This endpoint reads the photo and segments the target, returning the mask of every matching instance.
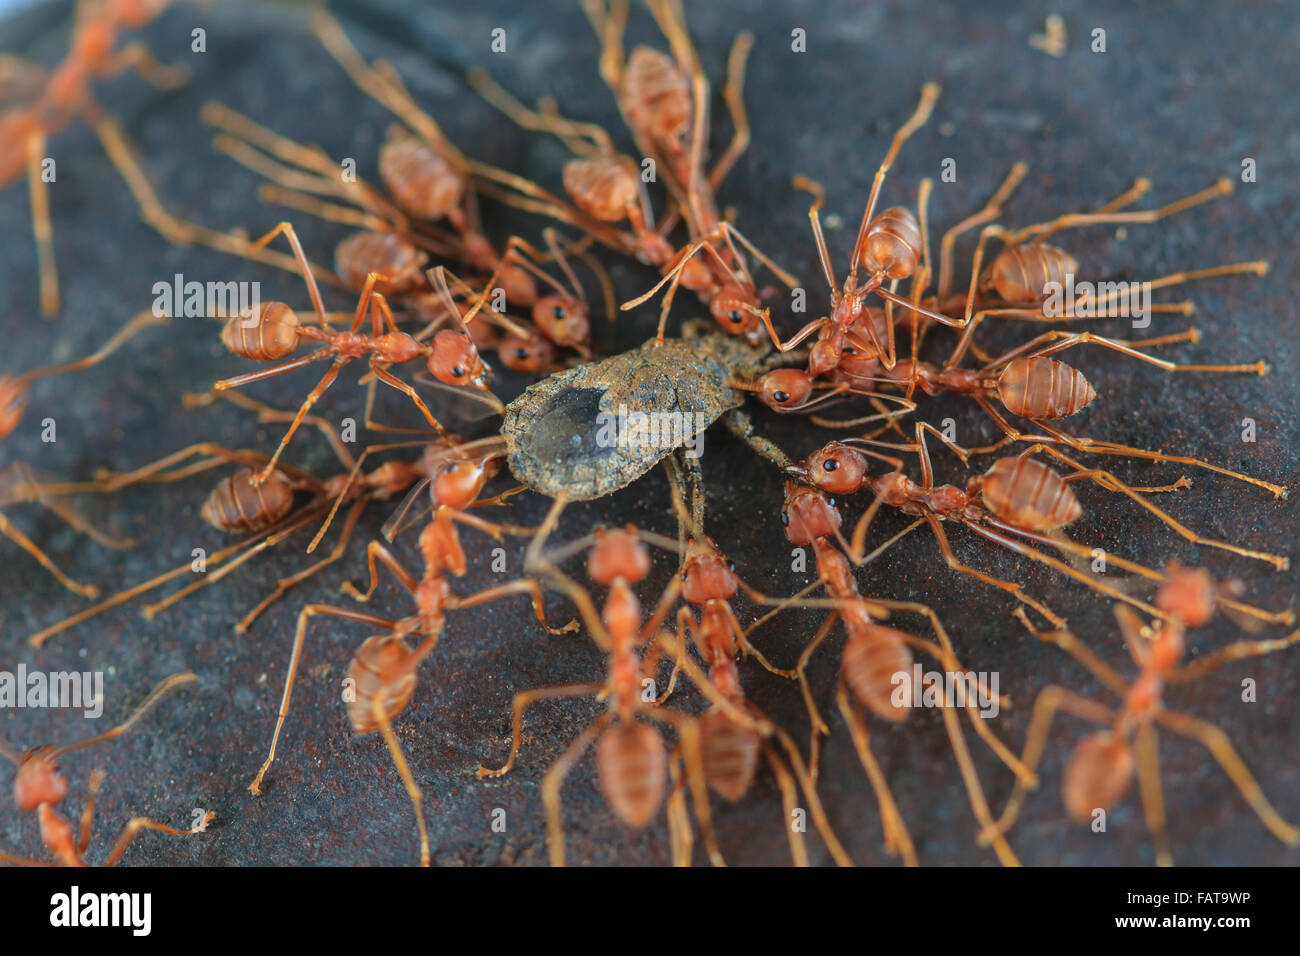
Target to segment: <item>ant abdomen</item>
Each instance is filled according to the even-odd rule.
[[[290,481],[280,470],[273,470],[261,484],[254,484],[252,470],[242,469],[219,483],[203,504],[200,515],[207,523],[221,530],[241,533],[256,532],[272,526],[286,516],[292,508],[294,492]]]
[[[281,359],[292,353],[298,344],[300,322],[293,309],[283,302],[266,302],[259,305],[254,313],[242,314],[231,318],[221,330],[221,341],[229,350],[240,357],[256,361],[273,361]]]
[[[403,208],[422,219],[436,220],[446,217],[459,207],[465,188],[464,178],[441,156],[427,145],[411,137],[389,139],[381,148],[379,154],[380,175],[389,191]]]
[[[348,705],[349,720],[357,734],[369,734],[379,729],[379,722],[375,712],[376,703],[389,722],[404,710],[413,695],[417,682],[413,661],[415,653],[400,637],[392,634],[371,636],[360,646],[349,667],[348,676],[353,682],[354,694]]]
[[[992,288],[1004,302],[1021,305],[1039,305],[1049,297],[1048,283],[1065,286],[1067,276],[1077,273],[1079,265],[1075,258],[1060,248],[1043,243],[1013,246],[1001,252],[990,267],[983,285]]]
[[[364,286],[368,275],[374,273],[384,276],[386,291],[393,293],[404,292],[421,283],[423,269],[428,256],[408,240],[394,233],[378,231],[362,231],[347,237],[336,247],[335,256],[336,271],[353,288],[360,289]]]
[[[1010,457],[998,460],[983,476],[981,486],[984,503],[992,513],[1011,524],[1034,531],[1055,531],[1073,522],[1082,514],[1082,508],[1073,492],[1059,474],[1046,465],[1032,458]]]
[[[668,761],[662,737],[657,729],[643,722],[618,722],[601,735],[597,752],[598,777],[602,791],[615,814],[631,828],[643,828],[651,821],[663,800],[666,784]]]
[[[1007,364],[998,379],[997,388],[998,397],[1005,407],[1014,414],[1033,420],[1065,418],[1076,413],[1091,403],[1096,396],[1096,392],[1082,373],[1063,362],[1044,356],[1030,356],[1016,359]]]
[[[756,774],[760,745],[759,731],[735,720],[715,705],[699,719],[701,753],[704,775],[709,785],[726,800],[735,803],[747,792]]]
[[[1108,731],[1101,731],[1084,738],[1075,749],[1064,772],[1063,795],[1066,808],[1073,819],[1083,822],[1089,821],[1097,809],[1108,809],[1121,799],[1132,782],[1135,766],[1132,752],[1127,742]]]
[[[674,143],[679,141],[690,127],[693,114],[689,82],[674,60],[666,54],[648,47],[639,46],[633,50],[628,62],[625,75],[624,97],[629,120],[633,126],[648,130],[659,143]]]
[[[878,214],[869,225],[863,248],[861,266],[872,275],[881,275],[889,279],[901,279],[910,276],[920,262],[923,254],[920,227],[912,213],[903,207],[893,207]]]
[[[912,654],[898,631],[877,625],[865,625],[854,632],[846,644],[842,656],[842,671],[846,682],[858,700],[873,713],[885,720],[900,722],[907,718],[908,708],[896,706],[892,699],[897,682],[896,675],[900,673],[910,674],[913,662]]]
[[[630,208],[635,208],[640,200],[636,173],[625,159],[603,156],[589,159],[574,159],[564,165],[562,175],[564,187],[578,207],[593,218],[603,222],[618,222],[626,217]]]

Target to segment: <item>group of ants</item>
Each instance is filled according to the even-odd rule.
[[[431,860],[421,792],[393,729],[444,629],[446,614],[525,594],[547,632],[585,631],[609,662],[602,680],[522,691],[515,696],[509,756],[481,778],[510,772],[523,740],[526,708],[553,698],[598,697],[609,706],[567,746],[542,779],[551,862],[565,862],[560,790],[566,775],[594,744],[599,787],[613,814],[631,829],[647,828],[665,811],[673,863],[690,864],[697,832],[711,863],[724,862],[712,824],[711,795],[738,802],[765,763],[779,788],[792,862],[810,862],[803,831],[788,822],[803,805],[835,863],[852,864],[817,795],[821,738],[830,732],[805,668],[838,622],[845,632],[835,699],[875,796],[886,850],[915,865],[918,852],[870,743],[868,718],[896,724],[909,716],[892,691],[919,651],[953,674],[966,672],[941,620],[927,605],[865,595],[855,572],[916,527],[929,527],[949,567],[1011,594],[1025,629],[1070,654],[1121,700],[1113,707],[1055,685],[1038,693],[1021,755],[1002,742],[970,700],[940,711],[977,825],[976,839],[1009,866],[1018,862],[1006,836],[1031,788],[1058,711],[1101,725],[1075,745],[1061,784],[1069,816],[1082,821],[1121,802],[1136,778],[1159,864],[1172,862],[1156,755],[1158,728],[1201,742],[1266,827],[1285,844],[1300,845],[1300,830],[1275,811],[1222,730],[1162,704],[1163,689],[1300,639],[1241,640],[1185,662],[1186,635],[1222,609],[1249,630],[1293,621],[1290,612],[1257,609],[1201,568],[1152,568],[1108,554],[1123,578],[1090,573],[1092,549],[1063,533],[1083,512],[1073,487],[1085,481],[1127,498],[1195,544],[1286,567],[1287,559],[1197,535],[1150,500],[1189,483],[1137,488],[1074,455],[1122,456],[1207,469],[1285,496],[1285,488],[1202,461],[1074,435],[1058,426],[1097,398],[1092,384],[1057,355],[1087,343],[1170,372],[1266,374],[1266,365],[1175,365],[1152,350],[1199,339],[1195,329],[1138,341],[1051,329],[998,356],[984,353],[973,335],[986,319],[1058,322],[1045,308],[1048,287],[1079,271],[1078,260],[1047,240],[1079,226],[1149,224],[1233,191],[1227,180],[1153,211],[1129,208],[1151,185],[1143,179],[1100,208],[1010,230],[998,221],[1027,168],[1018,162],[986,205],[941,236],[937,271],[931,257],[926,178],[912,208],[877,209],[885,177],[907,139],[928,121],[940,91],[930,82],[875,173],[845,279],[837,281],[820,221],[822,187],[801,176],[794,185],[813,194],[810,225],[830,293],[827,313],[783,340],[748,263],[760,264],[792,289],[798,281],[756,248],[719,210],[714,195],[750,141],[741,91],[752,35],[735,39],[723,94],[735,131],[725,151],[707,166],[709,88],[676,0],[647,0],[670,49],[623,46],[627,3],[583,0],[601,45],[600,69],[640,154],[654,161],[668,200],[657,220],[639,162],[618,152],[604,128],[564,117],[552,100],[530,109],[479,70],[467,77],[474,89],[523,128],[555,136],[573,155],[562,169],[563,195],[462,154],[418,104],[390,64],[366,62],[327,13],[315,14],[310,28],[357,85],[398,119],[378,152],[381,187],[340,177],[337,161],[213,102],[202,112],[218,148],[267,179],[262,198],[357,229],[336,248],[334,271],[313,265],[288,222],[257,240],[184,222],[162,208],[121,130],[94,99],[94,84],[129,67],[161,86],[177,83],[176,71],[120,37],[161,15],[169,0],[90,0],[79,5],[69,56],[52,71],[7,56],[2,89],[28,93],[0,113],[0,184],[29,177],[44,308],[59,308],[49,214],[39,170],[47,139],[80,118],[94,129],[151,223],[174,242],[200,243],[302,275],[311,313],[274,301],[225,318],[220,341],[238,357],[266,364],[186,400],[200,406],[222,397],[287,430],[272,454],[199,443],[130,472],[101,472],[88,482],[39,481],[21,464],[5,469],[0,504],[39,503],[107,546],[130,545],[89,525],[63,499],[232,467],[201,508],[205,522],[240,539],[209,556],[207,573],[144,611],[150,617],[316,522],[313,553],[337,517],[343,529],[331,553],[282,581],[237,624],[240,633],[286,592],[340,558],[371,503],[403,499],[367,550],[368,588],[343,587],[358,604],[370,600],[386,571],[410,594],[410,613],[392,618],[353,606],[313,603],[301,608],[269,753],[248,790],[258,795],[276,754],[311,621],[324,616],[374,629],[352,657],[347,715],[356,734],[382,734],[413,804],[421,865]],[[484,495],[507,457],[500,435],[468,441],[447,430],[421,395],[467,396],[500,413],[485,351],[506,367],[540,377],[591,359],[590,306],[569,260],[582,260],[598,279],[613,317],[612,283],[591,250],[599,245],[658,270],[663,278],[624,311],[663,295],[656,342],[663,342],[678,286],[695,293],[721,329],[777,356],[769,372],[729,383],[777,414],[809,414],[818,426],[865,433],[830,441],[800,462],[750,431],[743,436],[785,479],[781,522],[791,546],[812,550],[816,580],[796,595],[773,599],[750,587],[707,533],[697,462],[676,454],[664,460],[679,528],[675,539],[627,525],[548,546],[567,501],[557,496],[540,527],[524,527],[480,516],[525,488]],[[1065,620],[1014,583],[959,562],[948,542],[948,522],[1109,597],[1137,675],[1128,680],[1067,629]],[[165,679],[119,727],[66,747],[0,748],[15,766],[14,803],[37,817],[42,841],[58,863],[84,866],[101,772],[92,774],[79,832],[58,808],[69,790],[59,759],[127,732],[168,692],[195,679],[188,671]],[[311,411],[347,363],[367,360],[367,427],[408,434],[354,455],[330,422]],[[746,697],[737,660],[744,655],[800,686],[812,726],[807,751]],[[1004,434],[991,446],[965,449],[924,421],[904,428],[920,397],[966,395]],[[86,359],[0,378],[0,438],[18,428],[33,383],[93,366],[160,318],[143,312]],[[469,569],[463,533],[527,539],[524,576],[466,595],[452,587]],[[791,670],[774,666],[750,641],[756,628],[790,607],[819,608],[827,615]],[[484,235],[476,204],[481,196],[547,217],[578,235],[544,229],[541,246],[514,236],[501,248]],[[232,390],[318,362],[328,369],[296,411],[280,411]],[[1003,813],[989,808],[957,710],[1016,779]],[[926,439],[940,441],[962,460],[1023,445],[962,486],[936,483]],[[341,464],[325,479],[281,460],[301,424],[320,429]],[[31,635],[35,647],[89,618],[192,573],[184,564]],[[383,426],[371,417],[377,384],[405,394],[429,428]],[[75,594],[92,599],[98,590],[73,579],[0,512],[0,529]],[[676,556],[679,571],[647,608],[636,592],[652,571],[651,548]],[[1256,260],[1154,278],[1152,289],[1268,269]],[[902,532],[868,551],[869,527],[884,506],[913,519]],[[103,862],[115,865],[139,831],[192,834],[139,816],[131,821]],[[943,325],[959,336],[942,365],[917,359],[926,336]],[[980,229],[967,288],[954,283],[955,241]],[[318,280],[360,293],[351,316],[327,313]],[[681,674],[708,702],[699,716],[666,705]],[[391,547],[395,536],[420,519],[418,570]],[[545,592],[566,595],[578,616],[558,628],[546,620]],[[834,421],[818,414],[843,401],[870,403],[870,414]],[[741,592],[770,612],[745,627],[732,604]],[[928,621],[932,639],[884,623],[910,613]],[[1109,296],[1084,293],[1074,304],[1106,318]],[[843,504],[865,492],[872,500],[849,530]],[[585,552],[587,585],[563,565]],[[1154,304],[1154,312],[1191,314],[1191,302]],[[671,663],[665,693],[644,692]],[[372,455],[415,449],[367,470]],[[919,460],[919,482],[907,475],[906,456]],[[412,384],[395,370],[422,364]],[[529,313],[509,316],[494,297]],[[282,236],[293,256],[268,248]],[[0,853],[9,864],[42,862]]]

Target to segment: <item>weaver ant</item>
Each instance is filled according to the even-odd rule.
[[[1137,776],[1148,827],[1153,835],[1157,865],[1172,865],[1158,765],[1156,730],[1162,728],[1203,744],[1270,832],[1287,845],[1300,845],[1300,828],[1284,820],[1271,805],[1221,729],[1210,723],[1163,706],[1165,685],[1186,683],[1229,662],[1268,654],[1300,642],[1300,630],[1283,639],[1235,642],[1184,665],[1185,629],[1206,624],[1220,600],[1211,577],[1204,571],[1171,565],[1155,600],[1166,616],[1158,625],[1148,626],[1126,606],[1115,607],[1119,628],[1140,673],[1129,683],[1066,630],[1039,633],[1019,609],[1018,617],[1034,635],[1065,650],[1124,701],[1118,711],[1057,685],[1048,686],[1039,693],[1028,730],[1023,760],[1031,768],[1036,768],[1044,752],[1051,721],[1059,710],[1109,727],[1084,737],[1075,747],[1064,772],[1062,791],[1066,808],[1073,820],[1087,821],[1099,809],[1108,811],[1121,800]],[[1015,822],[1027,790],[1019,780],[997,825],[986,837],[1002,834]]]
[[[12,792],[19,811],[36,813],[43,845],[61,866],[86,867],[85,855],[91,842],[94,804],[105,774],[98,770],[91,773],[79,832],[56,808],[68,793],[68,781],[59,768],[59,758],[71,752],[111,740],[128,732],[160,700],[174,688],[198,680],[192,673],[182,672],[161,681],[125,721],[103,734],[58,748],[47,746],[36,747],[20,755],[0,740],[0,754],[17,767]],[[203,832],[215,814],[209,810],[199,822],[188,830],[177,829],[144,817],[132,817],[104,860],[104,867],[115,866],[140,831],[151,830],[176,835],[192,835]],[[21,866],[47,865],[42,861],[0,852],[0,862]]]

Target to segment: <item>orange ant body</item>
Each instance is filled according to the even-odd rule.
[[[416,605],[413,614],[396,620],[352,609],[322,604],[307,604],[299,614],[286,680],[268,755],[248,791],[260,795],[264,778],[275,758],[278,742],[287,714],[309,624],[313,617],[326,616],[367,624],[384,632],[365,640],[348,666],[352,694],[348,699],[349,720],[358,735],[381,731],[414,806],[420,840],[421,865],[429,866],[430,854],[420,789],[410,772],[390,722],[406,708],[414,692],[418,666],[435,648],[444,628],[446,611],[474,607],[520,593],[530,594],[537,619],[554,634],[571,628],[553,630],[546,625],[540,587],[532,580],[522,579],[498,585],[464,597],[452,594],[449,576],[464,576],[468,566],[457,526],[463,523],[492,535],[532,533],[525,529],[485,521],[467,513],[468,507],[499,502],[504,496],[479,502],[484,486],[500,465],[496,452],[474,456],[472,445],[430,446],[425,457],[426,475],[407,500],[411,502],[427,483],[435,510],[420,534],[419,546],[424,565],[422,577],[412,576],[386,546],[372,540],[366,551],[371,584],[364,593],[345,583],[344,590],[360,601],[368,601],[378,587],[378,564],[383,563],[410,593]],[[390,522],[389,529],[394,529],[404,513],[405,507]],[[408,635],[422,638],[414,649],[406,641]]]
[[[67,795],[69,783],[58,767],[58,759],[67,753],[101,743],[127,733],[151,707],[173,688],[198,680],[192,673],[184,672],[161,681],[124,723],[98,736],[58,748],[44,746],[31,749],[20,757],[1,744],[0,753],[17,766],[12,790],[15,804],[20,811],[36,813],[42,842],[60,866],[86,867],[85,855],[91,842],[94,804],[105,773],[95,770],[91,775],[79,833],[56,807]],[[132,817],[102,864],[108,867],[116,865],[134,838],[143,830],[153,830],[175,835],[192,835],[204,831],[214,815],[210,810],[191,830],[176,829],[144,817]],[[0,862],[16,865],[44,865],[41,861],[0,853]]]
[[[1183,664],[1186,629],[1207,623],[1220,600],[1208,572],[1171,565],[1155,601],[1167,617],[1156,627],[1147,627],[1128,607],[1115,608],[1119,626],[1140,674],[1131,684],[1084,647],[1067,630],[1041,634],[1020,618],[1038,638],[1064,648],[1124,701],[1116,712],[1093,700],[1054,685],[1043,689],[1036,700],[1023,758],[1028,767],[1035,768],[1043,754],[1051,721],[1058,710],[1107,726],[1078,742],[1065,768],[1062,789],[1066,809],[1073,819],[1086,822],[1099,810],[1108,811],[1122,799],[1137,776],[1148,826],[1153,835],[1157,865],[1172,865],[1158,765],[1156,731],[1160,727],[1204,744],[1266,827],[1283,843],[1300,846],[1300,828],[1284,820],[1272,807],[1223,732],[1213,724],[1163,706],[1165,685],[1188,682],[1228,662],[1272,653],[1300,642],[1300,631],[1282,639],[1231,643],[1189,664]],[[1018,783],[994,832],[1005,833],[1017,817],[1027,789]]]

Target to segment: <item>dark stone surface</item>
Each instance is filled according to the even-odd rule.
[[[807,281],[813,310],[825,302],[795,171],[823,180],[842,226],[828,237],[842,263],[876,164],[928,77],[945,84],[933,121],[908,144],[886,185],[885,202],[913,202],[918,181],[954,157],[958,181],[936,186],[931,212],[940,229],[980,205],[1017,158],[1032,167],[1006,218],[1021,223],[1101,203],[1143,173],[1154,181],[1151,205],[1184,195],[1257,160],[1258,183],[1158,226],[1081,232],[1069,240],[1088,273],[1126,279],[1263,256],[1274,264],[1267,277],[1206,282],[1189,289],[1205,341],[1170,352],[1186,362],[1271,360],[1268,378],[1172,376],[1102,351],[1072,353],[1102,396],[1071,428],[1080,433],[1190,453],[1296,487],[1296,257],[1287,254],[1299,227],[1300,16],[1293,4],[1058,3],[1069,30],[1069,54],[1054,60],[1027,46],[1043,19],[1013,3],[771,5],[697,4],[689,19],[706,67],[716,79],[738,29],[757,33],[746,92],[755,140],[719,197],[754,241]],[[308,600],[339,601],[338,583],[363,578],[362,549],[392,509],[378,504],[365,518],[346,560],[278,605],[244,638],[231,625],[283,575],[303,566],[305,535],[148,623],[131,604],[32,651],[26,636],[83,606],[8,542],[0,544],[0,664],[106,670],[106,721],[123,714],[162,676],[189,666],[202,681],[163,704],[133,736],[67,760],[74,809],[93,766],[109,769],[92,860],[133,812],[182,824],[195,806],[217,812],[211,832],[194,840],[145,835],[125,858],[133,864],[412,864],[417,852],[409,802],[380,739],[352,737],[337,693],[364,627],[314,625],[279,758],[261,799],[245,792],[269,741],[297,609]],[[129,75],[102,92],[139,146],[162,195],[178,213],[209,225],[264,231],[284,213],[256,202],[256,178],[209,149],[197,109],[212,97],[374,173],[374,153],[390,118],[361,95],[285,9],[223,2],[210,12],[179,6],[143,34],[160,59],[189,64],[193,79],[175,94],[157,94]],[[436,863],[545,862],[540,776],[600,705],[551,702],[533,710],[516,772],[494,783],[474,779],[475,764],[505,756],[511,693],[528,687],[599,678],[603,663],[585,637],[542,635],[521,601],[455,614],[397,731],[424,793]],[[65,307],[55,322],[39,317],[25,188],[1,192],[0,319],[7,372],[84,354],[152,300],[151,286],[177,272],[202,280],[260,279],[264,296],[304,300],[300,281],[208,250],[171,248],[138,219],[131,198],[88,130],[76,126],[50,144],[61,165],[52,201]],[[364,54],[389,58],[465,151],[557,185],[561,147],[515,130],[455,78],[473,63],[530,97],[553,93],[568,112],[621,131],[611,97],[596,78],[597,43],[576,4],[346,3],[339,11]],[[37,385],[25,420],[0,453],[66,477],[131,466],[200,439],[268,450],[280,433],[229,407],[184,411],[180,395],[248,367],[222,350],[213,325],[186,318],[149,333],[97,370]],[[997,671],[1014,702],[995,729],[1018,749],[1035,692],[1050,681],[1096,695],[1099,686],[1059,650],[1034,645],[1011,619],[1009,599],[943,567],[932,539],[918,533],[859,576],[865,592],[933,603],[970,668]],[[209,479],[87,502],[89,514],[146,540],[132,552],[109,553],[28,505],[6,511],[72,574],[114,590],[223,544],[197,517]],[[1300,819],[1296,653],[1236,665],[1170,694],[1171,703],[1219,722],[1284,816]],[[925,863],[987,864],[938,716],[924,711],[898,729],[872,724],[874,745]],[[1176,858],[1185,864],[1300,863],[1264,829],[1199,745],[1165,738],[1160,761]],[[752,584],[773,594],[798,589],[778,520],[780,477],[719,428],[707,437],[709,529]],[[1064,757],[1085,727],[1063,718],[1013,843],[1026,863],[1150,864],[1153,854],[1134,792],[1112,814],[1106,835],[1067,822],[1058,794]],[[1255,602],[1276,609],[1292,604],[1296,575],[1191,546],[1127,503],[1087,486],[1074,536],[1153,565],[1175,556],[1241,579]],[[1193,489],[1165,502],[1180,519],[1205,533],[1284,553],[1294,549],[1295,504],[1198,470]],[[664,825],[628,834],[602,805],[589,756],[564,788],[571,862],[665,863]],[[951,534],[959,554],[1044,596],[1106,658],[1129,671],[1106,601],[987,547],[957,527]],[[855,861],[885,863],[875,802],[838,717],[826,746],[821,794]],[[776,787],[765,771],[740,805],[716,807],[721,846],[732,863],[778,863],[788,859]],[[566,513],[562,535],[576,538],[597,522],[632,522],[671,534],[666,485],[656,473],[618,494]],[[66,48],[66,4],[0,25],[0,47],[50,61]],[[0,714],[0,734],[22,746],[92,734],[78,713],[17,711]],[[795,687],[745,663],[750,697],[803,741],[807,722]],[[791,663],[817,621],[809,611],[762,630],[755,639],[777,663]],[[959,437],[994,434],[973,407],[940,400],[923,406],[927,421],[955,418]],[[649,311],[596,329],[604,351],[645,340],[655,321]],[[804,422],[759,417],[762,431],[802,455],[820,439]],[[0,811],[0,842],[6,850],[37,852],[35,820]],[[361,413],[350,369],[319,406],[332,420]],[[310,375],[288,375],[249,391],[285,407],[307,392]],[[325,262],[342,230],[296,216],[308,253]],[[1011,777],[984,748],[973,746],[989,798],[1000,808]],[[332,460],[317,436],[303,433],[290,450],[293,463],[327,472]],[[811,669],[820,704],[831,711],[838,638]],[[461,593],[492,583],[486,541],[467,534],[474,561]],[[1117,461],[1115,471],[1140,483],[1172,481],[1178,469]],[[654,280],[648,270],[618,262],[613,273],[621,295],[637,294]],[[1222,618],[1193,637],[1192,652],[1207,652],[1238,633]],[[539,521],[546,500],[518,496],[513,520]],[[374,607],[404,613],[407,597],[386,581]],[[492,233],[539,225],[488,211]],[[191,55],[187,39],[196,24],[208,28],[208,54]],[[658,40],[648,15],[635,10],[632,38]],[[489,53],[490,30],[506,27],[509,53]],[[963,479],[959,461],[938,454],[940,476]],[[1107,53],[1087,51],[1093,26],[1107,30]],[[1259,703],[1240,703],[1243,678],[1258,680]],[[508,833],[490,833],[489,813],[506,808]],[[807,30],[808,53],[790,52],[792,28]],[[411,409],[390,402],[387,419],[415,423]],[[44,417],[57,419],[58,442],[39,440]],[[1239,441],[1244,417],[1258,422],[1258,442]],[[1154,328],[1173,331],[1187,320],[1157,315]],[[512,398],[526,382],[505,376],[501,393]],[[673,562],[661,559],[652,586],[661,586]],[[903,525],[885,514],[881,535]],[[399,550],[415,566],[411,536]]]

